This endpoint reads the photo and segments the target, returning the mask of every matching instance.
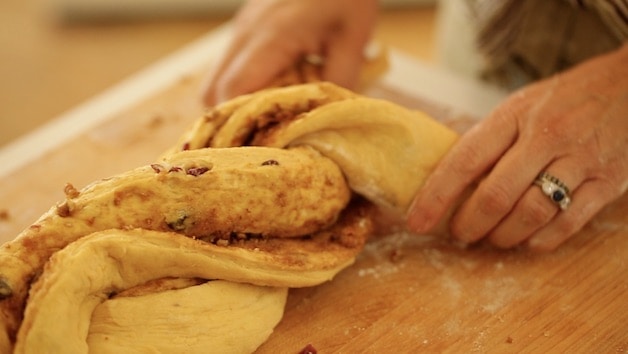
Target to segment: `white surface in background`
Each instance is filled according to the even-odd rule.
[[[127,18],[135,18],[165,16],[182,16],[223,15],[232,13],[246,0],[49,0],[51,11],[61,19],[70,20],[79,20]],[[382,7],[419,6],[432,4],[437,0],[380,0]]]

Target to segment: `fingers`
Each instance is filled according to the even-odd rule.
[[[204,93],[204,102],[209,105],[213,105],[222,102],[239,95],[255,91],[266,86],[283,70],[294,62],[300,56],[300,51],[295,47],[291,47],[287,44],[275,44],[276,38],[270,33],[260,33],[259,35],[251,37],[244,41],[238,41],[234,42],[228,53],[222,60],[221,65],[217,66]]]
[[[357,49],[355,43],[346,38],[338,38],[330,42],[328,48],[324,66],[323,79],[327,81],[333,82],[341,86],[352,89],[356,86],[359,79],[360,67],[364,59],[362,53],[361,46]]]
[[[423,233],[431,231],[450,210],[454,208],[465,191],[471,184],[487,171],[514,142],[517,135],[516,121],[511,118],[511,114],[494,114],[478,124],[465,134],[444,158],[430,175],[414,200],[408,212],[408,226],[410,230],[419,233]]]
[[[320,36],[324,23],[310,18],[311,8],[315,4],[311,1],[289,2],[274,0],[248,1],[238,13],[233,22],[233,37],[228,49],[218,62],[209,78],[204,94],[204,102],[210,106],[242,94],[251,92],[266,86],[281,72],[287,68],[302,55],[320,51]]]
[[[290,69],[305,56],[314,54],[325,57],[324,79],[349,88],[354,87],[357,82],[364,47],[374,26],[377,9],[377,2],[373,0],[367,1],[359,0],[331,1],[305,0],[289,2],[278,0],[262,0],[248,3],[238,15],[234,24],[234,38],[229,50],[216,66],[214,72],[210,77],[203,99],[206,104],[213,105],[238,95],[252,92],[270,85],[281,73]]]
[[[501,248],[509,248],[524,244],[537,251],[552,250],[578,231],[606,204],[619,194],[616,188],[612,188],[615,183],[608,180],[592,177],[594,169],[587,167],[593,164],[594,154],[581,153],[567,156],[551,161],[552,157],[551,153],[534,151],[533,143],[517,142],[502,157],[467,200],[460,207],[450,222],[450,230],[452,235],[463,242],[470,243],[486,238],[494,245]],[[565,209],[561,208],[557,195],[543,191],[544,186],[534,184],[538,174],[532,171],[544,171],[557,178],[553,186],[564,185],[567,198],[572,201]]]
[[[505,217],[488,234],[488,239],[495,245],[502,248],[510,248],[522,243],[551,222],[561,210],[557,204],[549,196],[544,193],[539,185],[529,183],[521,197]],[[573,159],[560,159],[544,169],[549,175],[558,177],[568,188],[573,199],[573,192],[580,187],[586,177],[583,171]],[[576,208],[572,204],[569,209]]]
[[[341,28],[336,28],[330,35],[325,52],[325,63],[323,77],[324,80],[330,81],[351,89],[356,87],[358,83],[361,66],[364,60],[364,50],[371,35],[371,29],[374,27],[376,18],[376,6],[367,6],[357,10],[362,12],[360,16],[350,21],[344,22]]]
[[[464,242],[473,242],[482,238],[507,216],[535,178],[537,173],[545,166],[547,157],[540,154],[527,155],[528,148],[526,144],[518,143],[506,152],[492,170],[479,185],[477,189],[466,202],[462,204],[451,222],[451,233],[460,240]]]
[[[611,188],[607,188],[600,180],[590,180],[583,183],[571,196],[573,201],[569,208],[556,214],[554,218],[531,236],[527,244],[530,249],[537,251],[550,251],[556,248],[579,230],[610,201],[614,199],[615,195]]]
[[[487,117],[486,124],[480,124],[461,139],[428,180],[412,206],[408,219],[409,226],[416,232],[426,232],[454,206],[471,179],[483,178],[477,187],[461,203],[450,222],[451,235],[467,243],[486,238],[497,247],[508,248],[524,244],[537,251],[552,250],[580,230],[600,209],[627,190],[628,160],[625,153],[628,141],[625,137],[628,127],[619,112],[627,112],[625,104],[617,107],[610,105],[605,106],[606,111],[596,112],[589,106],[579,107],[568,114],[525,115],[528,126],[514,118],[512,124],[500,124],[494,115]],[[558,178],[568,187],[572,203],[563,209],[534,182],[540,170]],[[564,136],[548,133],[562,131]],[[515,109],[515,118],[523,110]],[[525,134],[521,132],[522,126],[527,129]]]

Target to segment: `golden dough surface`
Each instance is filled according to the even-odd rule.
[[[209,351],[223,353],[251,353],[257,348],[257,344],[266,340],[282,317],[287,295],[287,288],[266,287],[216,280],[178,290],[170,290],[152,293],[137,297],[118,297],[104,302],[97,306],[92,314],[87,343],[92,354],[118,353],[175,352],[201,353]],[[252,340],[242,340],[243,334]],[[242,318],[246,321],[237,321],[233,319]]]
[[[381,207],[388,208],[398,213],[405,213],[412,199],[436,164],[458,139],[458,134],[420,111],[410,110],[387,101],[361,96],[329,83],[320,83],[316,85],[293,86],[282,90],[276,94],[259,94],[241,98],[239,109],[234,111],[229,104],[217,107],[196,123],[170,151],[175,151],[183,147],[201,148],[205,147],[222,148],[245,145],[250,146],[271,146],[281,148],[304,145],[312,147],[335,162],[344,173],[352,190]],[[308,94],[299,99],[294,97],[300,90]]]
[[[136,342],[136,349],[158,347],[174,352],[196,345],[226,345],[226,349],[250,351],[264,342],[282,316],[287,288],[313,286],[329,280],[354,261],[373,231],[377,208],[402,214],[437,162],[457,140],[457,134],[423,114],[380,100],[363,97],[327,82],[270,89],[239,97],[215,107],[199,120],[158,160],[119,175],[97,181],[80,190],[66,185],[66,199],[51,209],[13,241],[0,247],[0,344],[1,353],[62,352],[66,353],[109,352]],[[219,333],[200,338],[194,328],[178,325],[187,344],[172,342],[166,337],[169,309],[174,302],[191,322],[226,329],[228,320],[236,327],[249,320],[253,313],[264,313],[268,320],[251,323],[250,336],[243,332],[236,340]],[[197,318],[215,306],[231,310],[211,314],[224,319],[223,326]],[[161,309],[143,320],[140,313],[155,306]]]
[[[229,306],[241,315],[247,308],[251,311],[263,311],[255,303],[255,299],[267,301],[270,327],[258,323],[262,331],[271,330],[282,316],[286,285],[309,277],[306,271],[301,277],[266,258],[274,256],[263,252],[247,252],[243,250],[232,250],[195,240],[176,234],[142,230],[129,231],[111,230],[95,233],[74,242],[52,256],[41,279],[36,282],[31,291],[32,301],[36,306],[27,306],[17,340],[16,353],[27,353],[38,352],[44,348],[50,352],[83,353],[88,351],[88,341],[92,317],[98,305],[104,302],[113,293],[142,284],[148,279],[158,279],[166,276],[186,278],[225,279],[239,283],[253,279],[259,284],[272,284],[276,287],[254,286],[220,286],[221,292],[210,282],[205,286],[195,286],[167,291],[160,296],[149,295],[114,298],[114,304],[122,302],[138,305],[135,311],[144,311],[152,302],[161,300],[178,301],[180,310],[184,313],[201,315],[197,308],[204,304],[207,311],[211,311],[211,304],[235,302]],[[156,318],[155,329],[151,325],[143,328],[153,336],[160,332],[158,323],[164,319]],[[101,339],[109,333],[110,326],[104,327],[94,328]],[[65,320],[51,326],[51,320],[59,313],[66,314]],[[203,297],[192,296],[188,293],[211,295],[209,301],[203,301]],[[115,314],[109,313],[102,319],[106,322],[113,321]],[[216,342],[215,336],[209,335],[204,342]],[[241,296],[234,294],[237,288],[243,290]],[[130,319],[137,316],[137,312],[130,311]],[[228,294],[230,299],[214,298]],[[318,275],[314,270],[310,275],[315,279]],[[160,340],[152,343],[159,346]]]

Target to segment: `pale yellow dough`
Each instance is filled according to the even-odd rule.
[[[318,275],[305,273],[301,278],[281,265],[267,261],[269,256],[263,252],[246,252],[242,250],[231,250],[175,234],[141,230],[110,230],[92,234],[74,242],[55,254],[46,267],[48,275],[34,285],[30,300],[38,306],[27,306],[14,353],[86,353],[89,349],[89,337],[92,314],[100,316],[91,332],[93,340],[101,344],[109,343],[103,338],[110,336],[123,343],[125,339],[143,331],[148,334],[148,339],[139,334],[140,347],[146,347],[145,341],[149,341],[161,351],[175,343],[175,337],[164,336],[169,327],[173,335],[183,327],[179,326],[163,327],[164,323],[180,320],[179,314],[188,314],[188,326],[204,326],[205,330],[212,326],[237,327],[253,327],[253,333],[239,331],[240,335],[247,334],[237,344],[223,336],[224,331],[205,333],[197,338],[200,327],[179,337],[188,344],[170,352],[186,352],[190,345],[203,345],[217,352],[234,352],[235,344],[252,350],[264,341],[281,318],[287,286]],[[106,301],[109,293],[137,286],[149,280],[167,277],[215,279],[229,279],[233,281],[253,281],[259,284],[272,284],[276,287],[206,284],[148,296],[115,299],[108,307],[125,306],[129,317],[124,322],[139,317],[159,301],[169,301],[176,312],[169,313],[166,307],[155,308],[146,315],[147,320],[160,313],[169,317],[137,322],[122,338],[119,333],[127,330],[113,325],[124,312],[94,311],[98,305]],[[216,324],[207,323],[206,312],[213,312]],[[57,314],[64,314],[63,320],[51,325],[51,319],[57,318]],[[255,314],[269,317],[256,319]],[[138,307],[127,307],[133,303]]]
[[[436,164],[457,140],[458,134],[420,111],[413,111],[387,101],[360,96],[328,83],[296,86],[266,95],[259,94],[242,101],[238,110],[232,111],[231,106],[219,107],[197,122],[178,144],[179,148],[187,143],[194,148],[205,147],[221,148],[245,145],[284,147],[304,145],[313,147],[336,163],[347,177],[351,189],[382,207],[389,208],[398,213],[405,213],[412,199]],[[278,119],[276,125],[263,126],[272,116],[282,116],[276,112],[287,112],[296,118]],[[170,151],[176,151],[176,146]],[[303,94],[297,95],[300,90]]]
[[[96,182],[79,191],[67,186],[66,198],[13,240],[0,248],[0,287],[10,293],[0,300],[0,353],[12,353],[221,352],[251,352],[266,340],[282,316],[288,287],[314,286],[329,280],[354,261],[373,229],[374,206],[402,215],[430,172],[457,139],[457,134],[420,112],[412,111],[385,101],[363,97],[329,83],[317,83],[265,90],[233,99],[212,109],[194,124],[157,162]],[[175,279],[176,288],[153,286],[164,279]]]
[[[281,319],[287,296],[287,288],[262,287],[247,284],[224,281],[211,281],[203,284],[178,290],[172,290],[136,297],[124,297],[112,299],[97,306],[92,315],[87,342],[90,354],[174,353],[182,351],[188,353],[204,353],[210,351],[222,353],[251,353],[257,348],[257,344],[265,341],[271,334],[273,329]],[[252,340],[242,340],[243,335]]]
[[[279,147],[302,146],[311,146],[336,163],[346,175],[351,189],[380,206],[393,209],[400,213],[405,213],[416,193],[442,156],[453,144],[457,138],[457,134],[441,125],[421,112],[409,110],[389,102],[361,97],[356,97],[348,100],[327,104],[280,129],[273,132],[257,143],[261,145]]]

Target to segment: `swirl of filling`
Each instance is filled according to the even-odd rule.
[[[421,113],[386,102],[361,96],[328,83],[316,83],[269,89],[239,97],[215,107],[195,123],[157,162],[90,184],[81,190],[66,185],[66,199],[51,209],[13,241],[0,247],[0,351],[4,353],[58,352],[71,353],[102,352],[131,347],[144,350],[193,351],[209,347],[221,352],[251,352],[267,339],[282,316],[288,288],[316,285],[329,280],[353,262],[372,232],[376,209],[387,209],[402,214],[432,168],[455,141],[458,135]]]

